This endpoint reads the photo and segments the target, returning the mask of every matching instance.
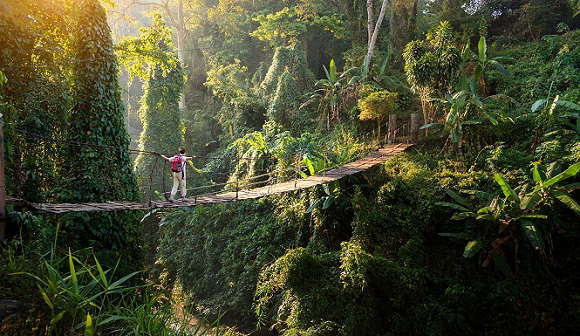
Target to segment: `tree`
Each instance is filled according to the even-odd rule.
[[[23,197],[32,202],[39,202],[50,199],[59,180],[55,173],[55,163],[59,161],[60,149],[53,141],[42,141],[40,137],[61,140],[65,116],[70,107],[70,90],[68,77],[72,62],[69,31],[70,21],[69,9],[62,1],[44,2],[13,0],[2,1],[0,12],[0,66],[7,79],[4,98],[15,107],[4,115],[6,132],[13,132],[17,129],[28,132],[27,139],[15,135],[6,138],[7,151],[6,162],[7,188],[14,196]]]
[[[252,19],[260,24],[260,27],[249,35],[257,37],[261,40],[270,41],[271,47],[284,47],[297,42],[297,37],[306,31],[306,25],[298,20],[294,8],[285,7],[284,9],[274,14],[260,14]]]
[[[395,111],[397,107],[398,94],[385,91],[378,91],[372,93],[367,97],[359,101],[358,105],[361,112],[358,119],[363,120],[376,119],[378,126],[378,138],[380,138],[381,125],[385,117]]]
[[[144,82],[143,88],[145,93],[141,101],[140,118],[143,124],[143,131],[140,136],[139,149],[146,151],[166,154],[175,152],[184,142],[183,136],[184,130],[178,103],[184,87],[184,74],[177,57],[171,48],[171,33],[160,13],[154,13],[152,27],[139,29],[141,34],[139,38],[127,37],[116,46],[117,53],[130,74],[139,76]],[[163,190],[163,174],[169,175],[167,170],[159,170],[162,166],[158,159],[146,154],[140,153],[136,160],[136,172],[139,179],[142,183],[141,194],[146,195],[150,191]],[[156,196],[149,194],[149,199]]]
[[[68,124],[67,139],[72,142],[91,145],[70,146],[65,149],[61,168],[62,188],[59,197],[62,202],[78,203],[82,202],[133,201],[140,199],[129,151],[129,140],[124,121],[124,111],[117,79],[118,70],[109,29],[104,10],[97,0],[81,0],[74,4],[79,12],[75,36],[75,52],[77,61],[74,70],[74,82],[73,105],[67,119]],[[66,227],[80,230],[76,238],[98,248],[110,248],[128,252],[134,257],[141,243],[138,231],[139,223],[139,214],[132,212],[122,212],[114,214],[102,212],[89,215],[68,215],[63,218]]]
[[[380,29],[385,13],[388,1],[389,0],[383,0],[380,12],[378,17],[376,23],[377,24],[373,23],[374,18],[373,15],[373,0],[367,0],[367,15],[368,27],[367,25],[368,33],[368,46],[367,55],[364,63],[368,66],[371,62],[372,57],[374,53],[374,49],[378,36]]]
[[[451,25],[447,22],[442,22],[427,35],[427,41],[413,41],[406,45],[403,56],[405,61],[405,73],[413,91],[420,94],[425,123],[428,124],[434,122],[437,112],[436,105],[429,101],[429,97],[433,96],[442,98],[446,92],[450,92],[453,84],[457,79],[458,72],[462,64],[462,60],[460,52],[452,43],[452,30]]]
[[[125,4],[123,10],[117,12],[121,17],[125,17],[125,12],[131,7],[136,5],[149,6],[153,6],[157,7],[163,11],[169,19],[169,21],[176,30],[177,34],[177,51],[179,62],[183,65],[185,61],[184,49],[185,45],[186,28],[186,24],[189,19],[185,19],[185,13],[183,7],[183,0],[177,0],[176,4],[169,0],[162,0],[159,2],[151,2],[136,0],[131,0]],[[180,108],[185,107],[185,100],[183,96],[180,99]]]
[[[315,85],[317,88],[308,101],[301,106],[304,107],[308,105],[315,100],[319,101],[318,109],[321,114],[320,116],[322,120],[326,120],[327,131],[330,131],[332,122],[340,123],[340,112],[344,107],[348,100],[348,93],[345,89],[350,86],[350,83],[344,83],[347,81],[349,73],[359,69],[354,68],[339,75],[337,73],[334,60],[332,59],[329,65],[329,70],[323,65],[326,77],[317,81]]]

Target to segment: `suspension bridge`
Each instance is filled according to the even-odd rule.
[[[120,202],[110,201],[103,203],[62,203],[58,204],[44,203],[29,203],[30,207],[35,210],[50,213],[90,212],[95,211],[150,210],[158,208],[166,208],[189,207],[205,204],[213,204],[252,199],[308,188],[330,182],[368,169],[373,166],[384,162],[413,145],[400,143],[384,147],[363,158],[334,169],[304,178],[295,178],[289,181],[278,183],[268,183],[270,179],[242,185],[238,185],[241,181],[227,183],[237,185],[227,190],[193,196],[183,201],[179,200],[173,201],[162,200],[143,202]],[[197,189],[211,187],[216,185],[194,188]]]
[[[246,179],[192,188],[187,191],[194,191],[195,195],[183,200],[174,201],[162,199],[139,202],[125,201],[110,201],[99,203],[29,203],[25,200],[7,196],[4,192],[0,192],[0,234],[0,241],[3,235],[5,214],[4,207],[6,203],[21,207],[27,207],[38,212],[42,212],[59,214],[77,212],[139,210],[150,211],[154,209],[165,208],[191,207],[206,204],[213,204],[252,199],[304,189],[331,182],[366,170],[399,154],[417,142],[418,128],[418,118],[417,114],[412,114],[410,123],[397,128],[395,115],[389,116],[388,135],[384,138],[391,144],[383,146],[384,142],[374,137],[374,130],[356,139],[368,137],[373,144],[372,148],[379,148],[358,159],[334,168],[329,168],[311,176],[306,176],[303,171],[304,166],[298,166],[270,172]],[[22,130],[15,129],[24,139],[34,139],[46,142],[56,142],[68,146],[88,147],[108,151],[125,151],[160,156],[156,152],[110,147],[93,144],[58,140],[38,135]],[[3,158],[0,150],[0,187],[4,188],[3,173]],[[203,159],[224,159],[238,161],[246,158],[196,157]],[[402,135],[406,143],[397,142],[397,137]],[[0,114],[0,134],[3,127],[2,118]],[[209,189],[218,191],[202,193],[198,192]],[[0,136],[0,144],[4,139]]]

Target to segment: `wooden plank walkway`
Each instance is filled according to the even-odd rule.
[[[411,144],[395,144],[380,149],[365,158],[352,162],[348,164],[321,174],[311,176],[303,179],[299,179],[251,189],[241,189],[237,192],[233,191],[210,195],[203,195],[190,198],[185,201],[177,200],[173,202],[165,201],[137,202],[129,202],[121,201],[115,202],[111,201],[104,203],[62,203],[58,204],[44,203],[30,203],[31,207],[36,210],[51,213],[59,213],[101,211],[142,210],[151,210],[157,208],[164,208],[189,207],[204,204],[213,204],[258,198],[270,195],[308,188],[318,185],[331,182],[346,176],[355,174],[385,161],[412,146]]]

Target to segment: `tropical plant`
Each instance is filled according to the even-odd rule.
[[[345,90],[353,81],[345,84],[350,73],[356,70],[355,68],[346,71],[339,75],[338,75],[335,64],[334,59],[330,60],[329,69],[328,69],[323,65],[326,76],[326,78],[318,80],[316,84],[317,89],[301,107],[305,107],[317,99],[319,101],[318,110],[322,112],[322,114],[326,120],[327,131],[330,131],[330,127],[332,122],[340,123],[340,113],[347,101],[347,94]]]
[[[485,37],[481,35],[478,45],[478,53],[474,53],[474,52],[470,50],[470,45],[469,40],[466,46],[463,53],[463,57],[465,62],[469,62],[469,56],[468,51],[473,57],[472,61],[476,62],[476,66],[474,72],[474,76],[475,80],[479,82],[481,86],[481,90],[482,96],[486,96],[486,85],[484,75],[486,68],[490,65],[495,66],[500,72],[506,76],[510,75],[509,71],[499,62],[502,61],[507,61],[514,62],[517,60],[511,57],[501,56],[492,58],[488,58],[487,53],[487,45]]]
[[[496,118],[486,107],[485,104],[496,97],[495,96],[484,99],[477,95],[474,83],[471,79],[468,83],[467,76],[462,75],[457,85],[457,92],[452,95],[448,93],[446,95],[446,100],[439,100],[452,105],[443,122],[439,122],[427,124],[420,128],[423,129],[434,127],[441,127],[451,142],[455,151],[460,151],[462,146],[464,134],[465,126],[480,124],[484,121],[476,118],[482,117],[489,119],[495,125],[499,124]]]
[[[41,295],[51,312],[49,327],[51,331],[57,331],[57,324],[61,321],[70,321],[69,330],[88,329],[94,334],[98,327],[117,320],[117,317],[106,317],[104,313],[106,309],[118,295],[131,291],[137,287],[125,285],[129,280],[140,272],[135,271],[119,279],[113,281],[115,270],[103,270],[97,258],[93,256],[95,262],[93,266],[88,265],[72,254],[70,248],[67,257],[60,259],[56,257],[55,248],[52,248],[47,259],[42,260],[44,267],[39,275],[26,272],[18,272],[11,275],[26,275],[35,279]],[[63,273],[60,269],[67,269],[67,273]],[[87,319],[83,321],[86,313]],[[62,267],[66,263],[68,267]]]
[[[307,209],[305,213],[307,214],[311,212],[318,206],[322,204],[321,210],[325,210],[330,207],[336,198],[340,196],[340,185],[338,180],[333,181],[333,182],[322,185],[324,191],[326,195],[321,197],[317,200]]]
[[[555,109],[559,106],[563,107],[567,109],[564,114],[560,115],[559,117],[562,121],[564,125],[570,128],[566,130],[556,130],[553,132],[568,131],[574,132],[580,135],[580,106],[572,102],[561,100],[557,94],[551,105],[547,99],[542,99],[538,100],[532,105],[531,110],[532,113],[542,120],[553,117]],[[575,124],[571,123],[569,119],[575,119]],[[575,113],[571,113],[570,110],[578,111]]]
[[[437,205],[448,207],[460,211],[452,216],[453,220],[475,219],[477,224],[473,232],[455,233],[441,233],[439,235],[468,240],[463,256],[467,258],[473,257],[481,250],[486,250],[487,243],[491,246],[483,263],[485,267],[493,260],[509,279],[518,273],[519,260],[517,255],[519,246],[519,234],[523,231],[535,250],[543,250],[546,246],[543,238],[542,227],[537,220],[545,220],[549,217],[544,213],[547,207],[552,206],[554,199],[559,201],[573,211],[580,215],[580,206],[570,195],[571,191],[580,188],[580,183],[561,186],[559,183],[576,175],[580,170],[580,163],[576,163],[560,173],[555,162],[550,164],[545,173],[536,162],[533,167],[533,179],[536,186],[531,190],[526,190],[526,186],[514,189],[498,174],[494,174],[494,179],[501,188],[502,194],[492,194],[475,190],[461,190],[462,193],[476,196],[487,200],[487,204],[479,209],[466,199],[449,189],[445,189],[446,193],[457,203],[443,202],[436,202]],[[515,274],[506,260],[502,245],[510,239],[514,242]],[[498,235],[494,234],[497,229]]]
[[[280,11],[274,14],[263,14],[255,15],[252,19],[260,24],[258,28],[249,35],[257,37],[261,40],[270,41],[271,46],[275,47],[282,46],[286,46],[297,41],[297,37],[308,29],[305,24],[296,18],[296,12],[294,7],[292,8],[285,7]]]
[[[68,124],[65,135],[67,141],[91,145],[69,146],[64,147],[58,171],[60,175],[60,189],[55,191],[58,201],[75,203],[86,202],[127,201],[138,201],[140,197],[130,151],[129,136],[125,127],[123,103],[120,94],[120,88],[117,80],[118,68],[105,11],[98,0],[83,0],[75,3],[78,9],[78,24],[75,34],[75,46],[76,58],[83,62],[75,62],[74,75],[74,102],[66,120]],[[119,252],[128,252],[130,257],[122,260],[124,262],[136,261],[139,257],[142,242],[139,228],[141,215],[133,211],[113,215],[105,212],[86,214],[67,214],[62,219],[67,232],[77,234],[73,239],[76,243],[90,245],[98,250],[110,248]],[[107,264],[115,264],[114,260],[102,261]],[[101,146],[115,149],[104,150]]]

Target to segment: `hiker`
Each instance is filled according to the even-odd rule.
[[[196,156],[189,157],[185,156],[185,150],[182,146],[179,149],[179,154],[169,158],[161,154],[160,153],[160,157],[171,163],[172,167],[171,168],[173,172],[173,187],[170,196],[169,201],[172,202],[177,191],[178,185],[181,185],[181,191],[182,201],[186,202],[186,162]]]

